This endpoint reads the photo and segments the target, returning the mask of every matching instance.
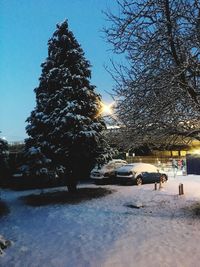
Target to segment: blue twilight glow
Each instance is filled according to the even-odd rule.
[[[106,102],[111,102],[111,96],[106,92],[111,92],[114,82],[111,77],[104,68],[104,64],[109,65],[109,58],[113,57],[111,51],[108,51],[111,47],[106,44],[106,40],[102,38],[103,34],[101,30],[107,23],[104,15],[102,11],[108,9],[117,10],[115,0],[37,0],[0,0],[0,49],[1,53],[0,68],[0,131],[0,135],[6,137],[8,141],[18,141],[22,140],[26,137],[25,130],[26,125],[25,121],[34,107],[35,103],[35,95],[33,91],[38,84],[38,79],[41,72],[40,64],[44,61],[47,55],[47,43],[56,27],[56,23],[63,21],[65,18],[68,19],[69,27],[72,31],[85,52],[85,56],[92,63],[92,83],[97,86],[97,90]]]

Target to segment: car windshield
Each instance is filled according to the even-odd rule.
[[[133,164],[128,164],[123,167],[133,167],[135,165]]]
[[[114,164],[112,163],[105,165],[104,167],[108,169],[110,169],[114,168]]]
[[[95,169],[103,169],[101,168],[111,169],[115,167],[116,166],[112,163],[107,163],[109,164],[101,165],[100,164],[95,166]]]
[[[124,165],[127,163],[124,161],[125,162],[121,161],[114,161],[113,163],[113,161],[106,164],[102,165],[99,165],[101,164],[95,166],[94,170],[95,169],[103,169],[101,168],[110,169],[114,169],[120,166],[118,164]],[[125,165],[128,166],[134,166],[130,164],[131,165]]]

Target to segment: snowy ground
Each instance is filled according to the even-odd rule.
[[[200,176],[178,176],[174,178],[172,174],[170,179],[163,189],[154,191],[154,185],[130,186],[106,186],[116,190],[116,192],[103,198],[95,199],[75,205],[57,205],[38,207],[25,206],[18,197],[32,193],[29,191],[23,192],[1,191],[1,197],[10,205],[11,211],[9,215],[0,220],[0,233],[8,239],[13,241],[12,247],[7,248],[4,255],[0,257],[0,266],[11,267],[111,267],[121,266],[126,267],[180,267],[200,267],[200,219],[194,216],[185,208],[200,200]],[[178,196],[178,186],[181,181],[184,185],[185,196]],[[126,204],[143,205],[143,208],[135,209],[126,206]],[[92,187],[95,185],[87,185]]]

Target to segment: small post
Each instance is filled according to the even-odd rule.
[[[159,185],[159,189],[163,188],[162,187],[162,182],[160,180]]]
[[[179,184],[179,195],[181,195],[181,184]]]
[[[184,193],[183,184],[181,184],[181,193],[183,196]]]
[[[181,182],[179,185],[179,195],[183,195],[184,193],[183,184]]]
[[[154,190],[157,190],[157,183],[155,183],[154,186]]]

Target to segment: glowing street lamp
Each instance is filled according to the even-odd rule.
[[[100,113],[106,115],[112,115],[113,113],[113,105],[116,103],[114,102],[110,103],[112,104],[108,104],[101,102],[101,109]]]

